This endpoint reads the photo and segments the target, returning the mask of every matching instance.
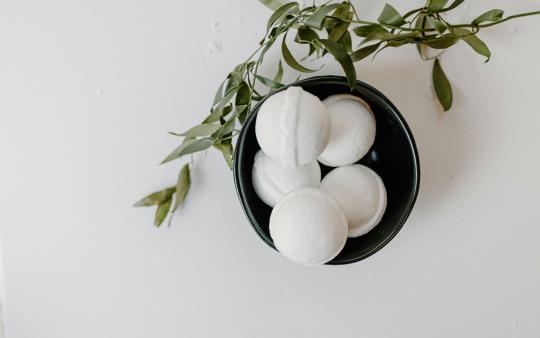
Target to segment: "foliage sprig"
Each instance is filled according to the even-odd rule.
[[[252,104],[260,100],[268,93],[283,86],[283,62],[279,60],[276,74],[271,78],[260,74],[259,69],[267,53],[276,43],[280,44],[282,59],[287,66],[301,73],[310,73],[320,70],[305,63],[308,58],[319,59],[330,53],[341,66],[350,86],[354,86],[356,75],[354,63],[375,55],[388,48],[395,48],[407,45],[415,45],[422,60],[433,62],[432,83],[435,94],[444,111],[452,107],[452,87],[441,65],[440,57],[444,51],[462,41],[488,61],[492,55],[488,47],[478,36],[480,30],[516,18],[540,14],[540,10],[505,17],[501,9],[493,9],[479,15],[468,23],[451,23],[444,15],[463,4],[465,0],[428,0],[424,6],[410,11],[402,15],[390,4],[385,4],[376,22],[360,19],[355,8],[348,0],[338,3],[330,3],[302,8],[295,2],[284,3],[280,0],[259,0],[275,11],[267,21],[265,34],[255,51],[243,62],[237,65],[219,86],[209,112],[200,124],[180,133],[171,132],[173,136],[181,137],[182,141],[161,163],[166,163],[213,147],[221,152],[229,168],[233,168],[233,139],[239,132],[251,111]],[[155,225],[160,226],[168,214],[173,214],[182,204],[191,185],[189,164],[185,164],[180,171],[176,185],[151,194],[137,202],[134,206],[156,206]],[[299,59],[290,51],[288,37],[294,35],[293,43],[308,46],[307,55]],[[362,39],[358,47],[353,49],[353,35]],[[439,50],[435,56],[427,56],[427,49]]]

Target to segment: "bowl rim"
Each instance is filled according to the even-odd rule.
[[[335,258],[324,265],[340,265],[349,264],[363,260],[378,252],[392,240],[402,228],[410,215],[417,199],[420,186],[420,164],[417,147],[412,132],[402,115],[392,102],[383,94],[379,90],[364,82],[357,79],[355,86],[361,87],[370,91],[384,101],[388,106],[399,122],[405,133],[410,148],[412,149],[414,173],[413,184],[413,191],[406,203],[406,208],[398,223],[395,226],[389,236],[379,243],[372,249],[364,254],[347,259],[335,260]],[[256,117],[256,113],[262,104],[271,96],[291,86],[301,86],[307,84],[337,83],[348,85],[347,79],[342,76],[319,76],[311,77],[297,81],[274,90],[265,96],[252,108],[250,113],[243,125],[237,139],[234,155],[233,164],[233,173],[235,188],[244,213],[253,229],[264,242],[273,249],[277,250],[272,240],[263,230],[255,220],[253,213],[247,206],[245,197],[243,193],[245,189],[239,174],[239,164],[238,155],[243,148],[245,143],[241,142],[245,137],[246,130],[245,126]]]

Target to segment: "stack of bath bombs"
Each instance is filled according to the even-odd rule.
[[[357,96],[346,94],[333,95],[323,101],[299,87],[290,87],[271,96],[259,108],[256,123],[256,137],[261,148],[255,156],[252,172],[252,180],[255,192],[263,202],[273,208],[270,218],[270,234],[277,249],[286,257],[298,263],[310,266],[323,264],[335,258],[344,247],[347,239],[364,235],[375,227],[383,216],[386,206],[386,191],[382,179],[370,168],[355,163],[367,154],[375,139],[376,122],[369,105]],[[322,180],[319,162],[333,168]]]

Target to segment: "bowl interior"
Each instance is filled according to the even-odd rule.
[[[370,105],[376,118],[377,130],[374,145],[365,157],[356,162],[368,166],[380,175],[385,184],[387,192],[387,208],[383,217],[379,224],[367,234],[356,238],[349,238],[342,252],[328,264],[347,264],[366,258],[377,251],[390,241],[401,228],[413,207],[419,187],[419,166],[417,152],[412,135],[402,116],[387,98],[370,86],[359,81],[352,91],[343,77],[326,76],[307,79],[291,84],[302,88],[323,100],[330,95],[348,93],[359,96]],[[260,149],[255,134],[255,124],[257,112],[262,102],[254,107],[252,113],[244,125],[238,139],[235,157],[234,169],[235,183],[240,200],[248,219],[259,236],[269,245],[275,249],[269,233],[269,220],[272,209],[261,201],[256,194],[252,185],[251,174],[255,154]],[[320,164],[323,176],[333,169]]]

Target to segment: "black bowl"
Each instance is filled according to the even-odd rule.
[[[368,154],[358,162],[369,167],[379,174],[385,184],[387,192],[387,207],[384,215],[379,224],[367,234],[356,238],[349,238],[342,252],[328,264],[346,264],[362,260],[375,253],[388,243],[402,227],[411,212],[418,193],[420,172],[418,154],[412,134],[403,117],[389,100],[377,90],[365,83],[358,81],[352,91],[344,77],[333,76],[312,77],[294,83],[289,86],[298,86],[322,99],[335,94],[349,93],[359,96],[370,105],[376,118],[377,130],[375,142]],[[251,114],[245,123],[238,138],[234,160],[234,175],[237,192],[241,203],[247,217],[256,232],[263,241],[275,249],[274,245],[269,233],[269,220],[272,209],[260,200],[254,190],[252,183],[252,168],[255,154],[260,149],[255,134],[255,124],[258,110],[268,96],[254,107]],[[321,168],[323,176],[332,169],[321,164]],[[287,88],[287,86],[273,92],[273,94]]]

